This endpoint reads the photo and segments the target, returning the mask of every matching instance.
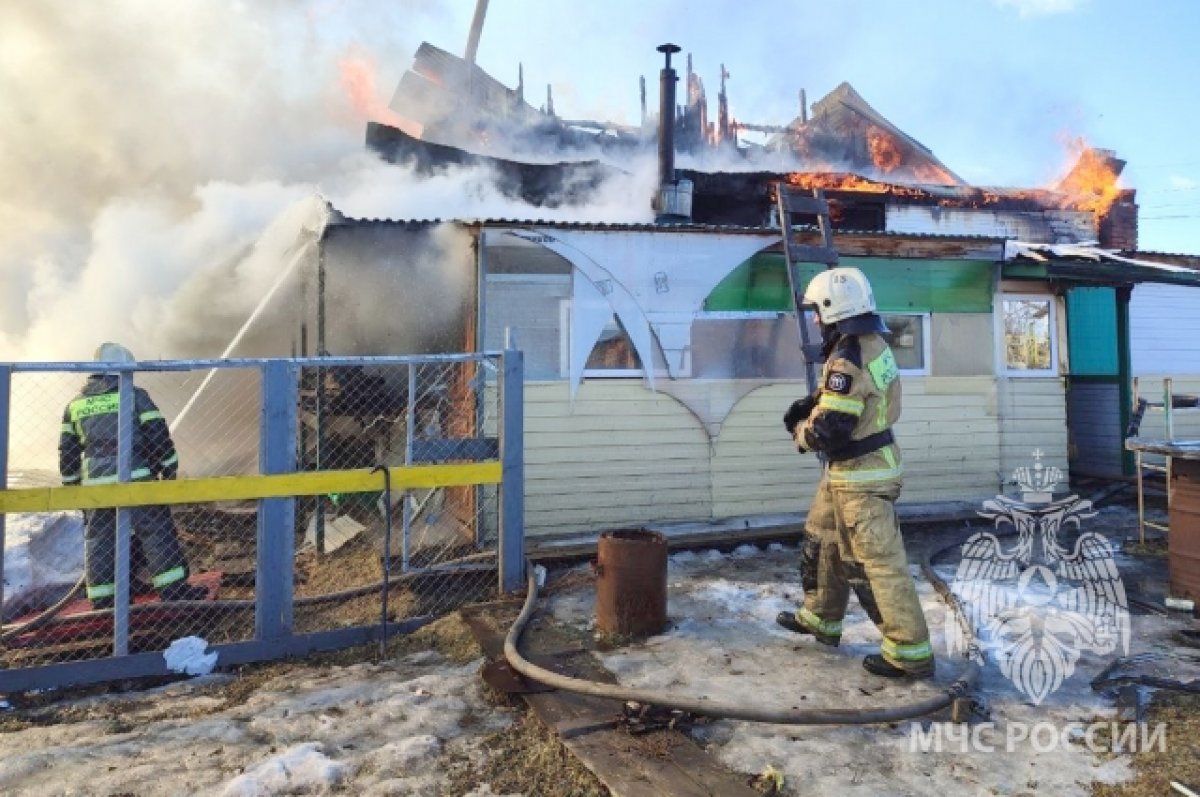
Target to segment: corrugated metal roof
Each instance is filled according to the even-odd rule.
[[[730,225],[710,225],[677,223],[661,224],[646,222],[597,222],[530,219],[491,218],[483,219],[419,219],[353,218],[342,215],[336,223],[343,226],[366,225],[402,225],[414,227],[430,226],[449,223],[464,226],[499,227],[532,227],[609,232],[673,232],[780,236],[779,228]],[[965,240],[985,242],[1001,242],[1004,238],[975,234],[908,233],[872,230],[838,230],[833,234],[899,239],[926,240]],[[810,226],[793,226],[796,231],[817,232],[817,228]]]

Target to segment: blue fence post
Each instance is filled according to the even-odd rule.
[[[256,621],[256,638],[260,640],[277,640],[290,635],[293,627],[293,596],[295,497],[260,500],[257,526]],[[262,370],[262,398],[260,440],[260,470],[264,475],[295,472],[297,407],[299,370],[295,363],[280,360],[265,363]]]
[[[11,400],[11,381],[12,365],[0,365],[0,490],[5,490],[8,486],[9,423]],[[6,542],[6,535],[5,514],[0,512],[0,574],[3,574],[4,553]],[[0,577],[0,611],[2,611],[4,600],[4,580]]]
[[[131,508],[119,506],[116,511],[114,622],[114,656],[128,656],[130,596]],[[121,484],[131,481],[133,431],[136,420],[133,384],[134,371],[122,370],[119,374],[119,393],[117,479]]]
[[[502,472],[498,553],[500,587],[502,594],[523,589],[525,582],[523,417],[523,352],[515,348],[515,342],[509,339],[503,357],[499,396],[501,407],[501,433],[500,437]]]

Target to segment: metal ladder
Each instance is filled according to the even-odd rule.
[[[777,206],[788,280],[799,328],[799,342],[805,362],[806,381],[810,396],[817,388],[817,366],[821,359],[821,344],[810,340],[808,326],[804,323],[803,300],[804,286],[799,284],[796,266],[801,263],[824,263],[828,269],[837,266],[839,259],[833,241],[828,203],[821,188],[807,190],[797,188],[780,182],[777,187]],[[792,218],[794,214],[815,215],[822,245],[799,244],[795,242]]]

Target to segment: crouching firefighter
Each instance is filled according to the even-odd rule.
[[[63,413],[59,449],[60,472],[63,485],[91,485],[117,482],[119,378],[115,373],[89,375],[80,394],[67,405]],[[131,525],[153,585],[164,600],[198,600],[207,597],[207,589],[187,584],[188,566],[168,506],[145,506],[130,509]],[[131,446],[131,480],[176,479],[179,460],[163,415],[144,389],[135,386]],[[109,508],[86,511],[85,551],[87,595],[95,609],[112,608],[115,591],[116,509]],[[132,363],[136,361],[128,349],[115,343],[103,343],[93,357],[97,362]]]
[[[809,283],[803,298],[803,310],[815,312],[821,330],[825,363],[817,393],[793,403],[783,419],[800,452],[819,452],[825,462],[822,478],[806,520],[801,566],[805,598],[798,612],[781,612],[776,621],[789,630],[814,636],[817,641],[834,647],[839,643],[851,588],[883,637],[881,653],[867,656],[862,665],[877,676],[923,678],[933,676],[935,665],[928,630],[909,569],[894,505],[902,486],[902,462],[891,430],[901,411],[901,388],[894,355],[880,333],[888,331],[878,316],[870,284],[858,268],[839,267],[822,272]]]

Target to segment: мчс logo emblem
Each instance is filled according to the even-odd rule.
[[[1023,502],[1000,496],[985,502],[981,516],[992,519],[996,533],[978,532],[965,542],[953,586],[978,637],[977,645],[956,623],[947,627],[947,641],[951,655],[962,653],[979,660],[985,650],[993,653],[1004,676],[1037,705],[1071,676],[1082,652],[1108,654],[1119,648],[1127,655],[1131,635],[1126,595],[1108,540],[1097,532],[1081,532],[1081,520],[1095,516],[1091,502],[1074,495],[1055,501],[1052,492],[1062,476],[1060,469],[1041,465],[1042,452],[1034,451],[1035,466],[1017,468],[1013,474],[1022,491]],[[1017,540],[1006,549],[999,538],[1015,534]]]

